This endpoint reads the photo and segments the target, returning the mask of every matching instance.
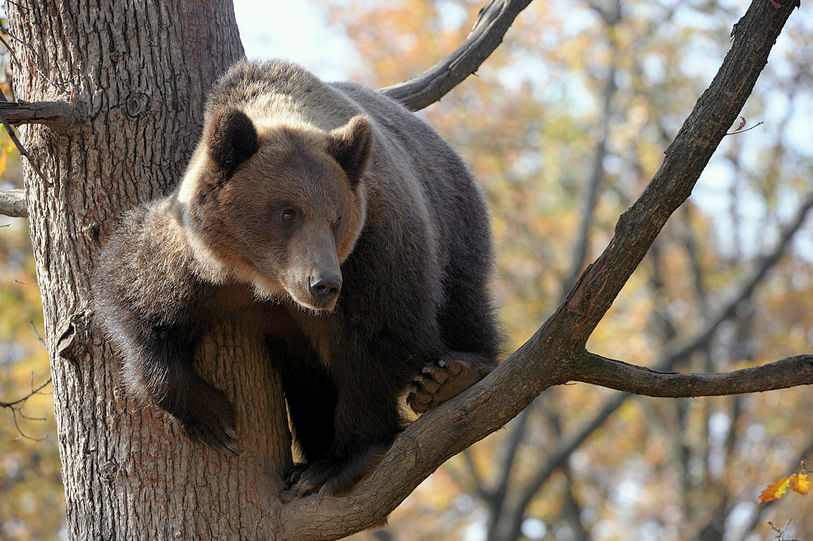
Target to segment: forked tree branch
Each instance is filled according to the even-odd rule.
[[[549,386],[566,382],[574,371],[572,360],[582,355],[586,341],[648,250],[654,239],[669,217],[689,195],[711,156],[742,108],[767,60],[770,51],[794,7],[790,1],[777,8],[770,2],[754,0],[737,26],[732,47],[710,86],[700,98],[670,147],[660,168],[640,198],[619,219],[613,239],[600,257],[583,272],[570,294],[534,336],[480,382],[457,397],[428,412],[404,431],[375,470],[344,497],[321,497],[317,495],[294,500],[282,507],[280,521],[286,538],[306,540],[342,537],[378,522],[391,511],[424,479],[449,458],[505,424]]]
[[[31,391],[24,396],[18,399],[7,402],[3,401],[0,401],[0,408],[18,408],[25,404],[25,402],[38,393],[46,386],[52,382],[52,380],[49,376],[45,381],[35,388],[32,388]]]
[[[530,4],[531,0],[491,0],[480,11],[471,32],[463,44],[433,67],[413,79],[379,90],[384,94],[402,103],[412,111],[417,111],[439,100],[453,88],[477,70],[502,41],[503,37],[519,13]]]
[[[701,328],[671,347],[653,366],[653,371],[668,372],[693,353],[708,346],[714,334],[722,323],[733,316],[740,305],[751,297],[757,285],[761,283],[770,269],[774,267],[790,243],[795,233],[802,227],[805,218],[813,203],[812,193],[799,208],[794,218],[784,227],[779,239],[772,251],[765,255],[737,289],[736,293],[731,296]],[[536,494],[555,471],[563,465],[567,459],[592,433],[603,425],[627,400],[636,395],[625,392],[607,399],[605,403],[591,420],[587,421],[574,433],[558,441],[553,451],[547,454],[547,459],[530,481],[520,488],[519,495],[507,513],[509,517],[503,526],[511,530],[506,539],[518,536],[526,509]]]

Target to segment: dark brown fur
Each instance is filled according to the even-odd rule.
[[[229,288],[254,290],[234,300],[255,317],[278,364],[296,439],[308,465],[300,474],[295,490],[301,495],[322,488],[332,493],[344,492],[371,469],[404,425],[397,400],[416,376],[408,403],[419,412],[459,393],[488,372],[495,364],[498,338],[487,288],[492,258],[487,214],[478,188],[459,158],[429,127],[399,105],[373,91],[349,83],[325,84],[295,65],[278,62],[255,64],[241,61],[214,88],[208,102],[203,138],[176,193],[128,213],[105,247],[94,280],[95,303],[108,334],[123,353],[127,388],[181,420],[189,436],[237,454],[233,409],[224,395],[195,374],[191,360],[198,339],[215,317],[227,317],[220,307]]]

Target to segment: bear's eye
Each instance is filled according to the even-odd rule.
[[[281,222],[288,224],[293,223],[296,219],[297,215],[295,210],[289,208],[282,211],[281,217]]]

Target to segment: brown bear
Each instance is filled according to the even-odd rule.
[[[175,192],[127,213],[105,245],[92,282],[96,309],[105,331],[123,355],[125,382],[130,391],[179,419],[189,437],[238,455],[234,410],[225,395],[193,372],[193,354],[202,335],[217,318],[239,310],[267,342],[280,373],[294,435],[308,466],[297,470],[296,493],[302,495],[321,489],[335,495],[346,491],[370,470],[404,426],[398,400],[409,387],[408,404],[419,413],[461,392],[495,367],[499,338],[488,289],[492,258],[489,222],[483,198],[462,161],[430,127],[400,105],[377,92],[349,83],[326,84],[298,66],[279,61],[260,63],[240,61],[215,84],[206,105],[203,136]]]

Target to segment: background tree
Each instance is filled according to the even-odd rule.
[[[157,6],[155,12],[125,5],[100,14],[88,5],[19,6],[10,13],[13,34],[33,48],[17,46],[25,71],[16,73],[20,97],[71,103],[70,114],[51,117],[50,128],[33,127],[25,142],[48,180],[27,171],[28,203],[51,356],[70,531],[80,538],[137,530],[146,537],[242,535],[248,538],[348,532],[374,520],[446,457],[507,420],[519,406],[493,398],[519,366],[534,375],[530,397],[552,383],[587,377],[578,368],[600,361],[602,367],[618,365],[584,356],[582,365],[549,356],[556,348],[576,354],[569,331],[554,333],[547,355],[531,345],[468,396],[412,426],[376,474],[348,498],[284,505],[276,499],[278,473],[291,460],[275,376],[240,328],[218,329],[200,358],[210,379],[237,398],[248,451],[236,462],[186,442],[154,411],[139,411],[116,388],[117,361],[94,333],[88,312],[87,272],[112,220],[124,208],[165,192],[175,183],[199,129],[200,103],[208,83],[240,53],[228,7]],[[501,249],[498,284],[507,329],[516,346],[532,333],[543,314],[551,313],[586,262],[596,257],[618,215],[657,169],[662,151],[701,88],[684,81],[668,33],[648,21],[670,19],[677,8],[647,3],[586,6],[596,14],[588,29],[568,27],[568,5],[547,4],[521,18],[517,34],[533,40],[531,54],[521,40],[512,41],[430,114],[433,122],[465,153],[484,182],[494,206],[495,230]],[[588,517],[613,516],[626,534],[686,526],[682,533],[703,532],[761,483],[743,488],[746,475],[731,479],[730,498],[712,466],[720,458],[711,420],[723,413],[733,428],[745,409],[737,400],[719,408],[626,406],[625,397],[552,388],[512,426],[498,472],[483,474],[494,441],[462,457],[467,472],[456,475],[482,499],[492,539],[516,538],[523,523],[530,534],[607,535],[607,524]],[[759,364],[810,348],[804,330],[811,327],[801,297],[809,291],[809,259],[792,258],[788,273],[773,282],[792,286],[750,305],[771,307],[761,316],[775,319],[790,297],[798,306],[774,330],[785,349],[757,348],[740,339],[752,324],[763,341],[764,326],[742,308],[785,248],[805,213],[778,217],[780,211],[796,204],[794,192],[809,187],[809,170],[785,170],[794,159],[753,162],[754,147],[731,150],[732,167],[759,173],[760,165],[776,162],[769,186],[732,187],[736,202],[752,189],[773,205],[765,205],[765,232],[780,221],[788,232],[760,250],[738,241],[739,254],[701,233],[715,223],[700,209],[689,210],[659,238],[650,258],[591,337],[590,349],[671,369],[677,362],[706,360],[705,370],[723,370],[723,361],[754,357]],[[382,76],[378,86],[405,78],[424,69],[427,57],[441,57],[463,38],[460,25],[442,14],[452,3],[364,6],[377,22],[349,33],[379,46],[364,55]],[[764,53],[790,9],[755,6],[734,42],[749,61],[761,65],[750,45]],[[547,328],[567,321],[594,325],[612,300],[600,290],[593,301],[580,296],[599,272],[581,280],[572,299],[582,299],[579,317],[559,311]],[[700,116],[687,124],[708,155],[727,126]],[[730,123],[750,90],[753,74],[732,79],[743,86],[724,102],[710,98]],[[779,438],[796,439],[793,432],[806,432],[785,411],[806,412],[810,401],[783,409]],[[685,490],[674,514],[666,456],[674,448],[674,462],[685,472],[674,477]],[[641,489],[654,493],[633,517],[623,505],[622,488]],[[599,440],[567,459],[615,410],[623,417]],[[721,24],[725,29],[697,29],[699,43],[715,35],[728,47],[728,28],[736,15]],[[638,419],[650,416],[671,429],[648,435]],[[728,456],[738,448],[734,429],[722,432]],[[797,152],[784,134],[777,135],[774,151]],[[392,34],[398,20],[413,21],[401,40]],[[736,334],[714,334],[737,314]],[[543,25],[541,42],[521,25]],[[414,449],[422,449],[407,476],[403,472]],[[464,420],[474,428],[462,434],[449,428]],[[99,34],[79,30],[86,14]],[[475,113],[463,120],[453,115],[455,105]],[[600,462],[614,466],[613,475],[596,474]],[[363,503],[377,500],[368,514],[355,512]],[[626,279],[610,272],[609,280],[619,289]],[[774,468],[795,467],[786,457],[779,457]],[[689,494],[713,492],[710,504]],[[787,341],[786,328],[801,327],[794,340]],[[208,61],[200,51],[213,50],[223,54]],[[690,189],[695,179],[674,173]],[[422,443],[447,435],[439,446]],[[623,255],[643,254],[634,244]],[[701,448],[684,451],[696,437]],[[720,284],[734,284],[724,297]]]

